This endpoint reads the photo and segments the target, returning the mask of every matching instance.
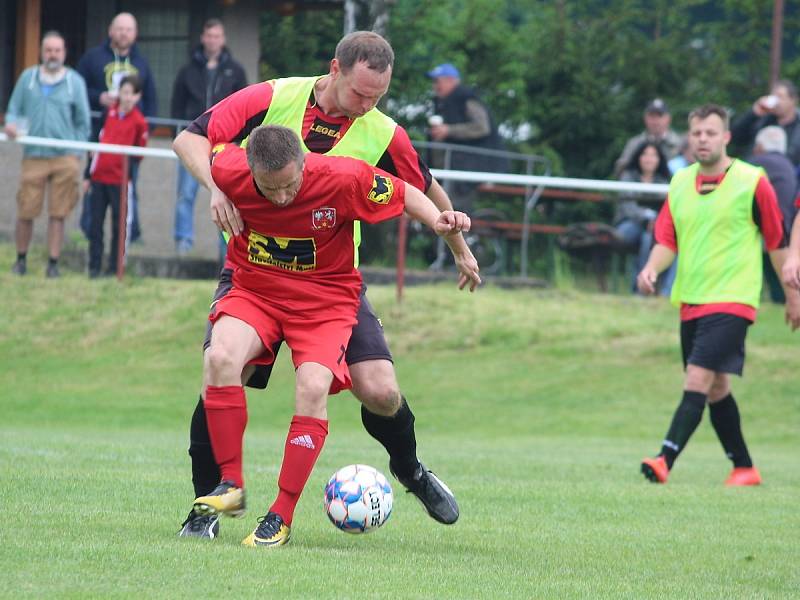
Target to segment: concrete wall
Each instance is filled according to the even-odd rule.
[[[260,25],[259,15],[263,9],[260,2],[256,0],[241,0],[230,6],[225,7],[221,17],[225,25],[226,31],[227,45],[236,60],[240,62],[246,70],[248,82],[253,83],[260,81],[259,71],[260,49],[259,33]]]

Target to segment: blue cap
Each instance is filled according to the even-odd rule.
[[[433,79],[441,77],[449,77],[460,78],[459,70],[452,63],[445,63],[435,66],[431,71],[427,72],[427,76]]]

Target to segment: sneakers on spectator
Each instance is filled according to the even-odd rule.
[[[183,257],[189,254],[192,249],[192,241],[185,239],[181,239],[176,242],[176,252],[179,257]]]
[[[57,264],[48,264],[46,271],[46,278],[59,278],[60,274],[59,269]]]
[[[27,271],[26,261],[23,259],[19,259],[13,264],[12,269],[12,273],[21,276],[25,275]]]

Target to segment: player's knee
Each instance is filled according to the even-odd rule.
[[[726,397],[730,392],[730,387],[728,377],[721,375],[716,377],[708,395],[709,402],[712,403],[719,401]]]
[[[213,384],[223,379],[229,379],[232,377],[239,381],[241,369],[237,367],[234,355],[226,347],[219,345],[213,345],[205,353],[204,361],[209,383]]]
[[[371,386],[365,389],[360,389],[360,394],[354,389],[354,394],[367,410],[375,414],[382,416],[393,416],[400,409],[402,402],[402,398],[400,392],[396,386],[386,385],[388,386]]]
[[[715,376],[714,372],[704,368],[688,365],[686,372],[684,390],[699,392],[708,395],[715,381]]]

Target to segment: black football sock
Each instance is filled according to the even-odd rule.
[[[690,391],[684,391],[682,400],[674,414],[672,422],[662,446],[661,453],[665,458],[667,466],[671,469],[677,457],[683,449],[701,421],[703,412],[706,402],[706,394]]]
[[[735,399],[731,393],[720,401],[709,404],[710,419],[720,441],[727,456],[733,463],[734,467],[753,467],[752,461],[742,434],[740,415]]]
[[[369,434],[384,446],[390,457],[390,467],[397,477],[406,477],[411,476],[419,464],[416,454],[416,444],[414,424],[415,418],[403,396],[400,408],[396,414],[390,417],[384,417],[370,412],[362,405],[361,409],[362,423]]]
[[[27,252],[22,253],[18,252],[17,255],[17,260],[21,262],[25,262],[26,260]]]
[[[48,262],[48,266],[56,266],[58,262],[58,258],[50,257],[49,256]]]
[[[189,452],[192,462],[192,479],[196,498],[212,492],[220,481],[220,471],[213,454],[202,396],[201,396],[192,417],[190,429],[190,443]]]

